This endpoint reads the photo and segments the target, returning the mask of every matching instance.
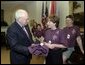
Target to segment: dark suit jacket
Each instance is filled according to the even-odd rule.
[[[26,28],[27,32],[28,30],[29,38],[27,36],[25,32],[24,31],[17,22],[15,22],[8,28],[7,33],[7,39],[11,50],[10,54],[11,52],[10,57],[12,65],[13,64],[26,64],[30,62],[31,54],[29,53],[28,46],[30,46],[33,42],[31,34],[28,26],[26,26]]]

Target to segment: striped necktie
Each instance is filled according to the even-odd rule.
[[[29,39],[29,35],[25,27],[24,26],[22,27],[26,34]]]

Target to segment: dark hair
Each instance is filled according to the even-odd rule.
[[[59,18],[56,16],[49,16],[49,19],[54,23],[56,23],[56,27],[60,26],[59,25]]]
[[[39,25],[41,28],[41,24],[37,24],[37,28]]]
[[[74,20],[74,16],[73,15],[69,15],[65,17],[68,18],[72,19],[73,22]]]

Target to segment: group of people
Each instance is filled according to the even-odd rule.
[[[46,25],[47,25],[47,28],[46,29],[42,28],[43,27],[39,24],[38,23],[36,27],[35,25],[32,29],[32,32],[34,36],[39,38],[42,37],[43,37],[43,39],[42,43],[48,48],[49,48],[49,50],[48,54],[45,59],[46,59],[45,61],[46,63],[44,64],[66,64],[66,61],[70,56],[74,50],[75,45],[75,41],[77,41],[78,44],[82,53],[84,54],[84,52],[82,44],[82,40],[81,40],[79,27],[78,27],[74,25],[73,26],[74,18],[72,15],[68,15],[67,17],[66,15],[66,24],[67,26],[65,28],[61,29],[58,27],[59,18],[56,16],[52,16],[48,17]],[[32,38],[32,34],[30,32],[29,26],[27,25],[29,22],[29,17],[27,11],[23,10],[24,9],[20,9],[16,11],[15,14],[15,22],[8,28],[7,33],[7,39],[10,46],[10,50],[11,48],[10,53],[11,53],[10,55],[10,59],[12,64],[29,64],[32,57],[32,55],[29,51],[28,47],[33,46],[31,45],[35,43],[34,42]],[[39,41],[41,42],[40,39]]]

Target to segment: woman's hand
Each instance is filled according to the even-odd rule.
[[[55,47],[53,44],[45,43],[46,46],[51,49],[54,49]]]

